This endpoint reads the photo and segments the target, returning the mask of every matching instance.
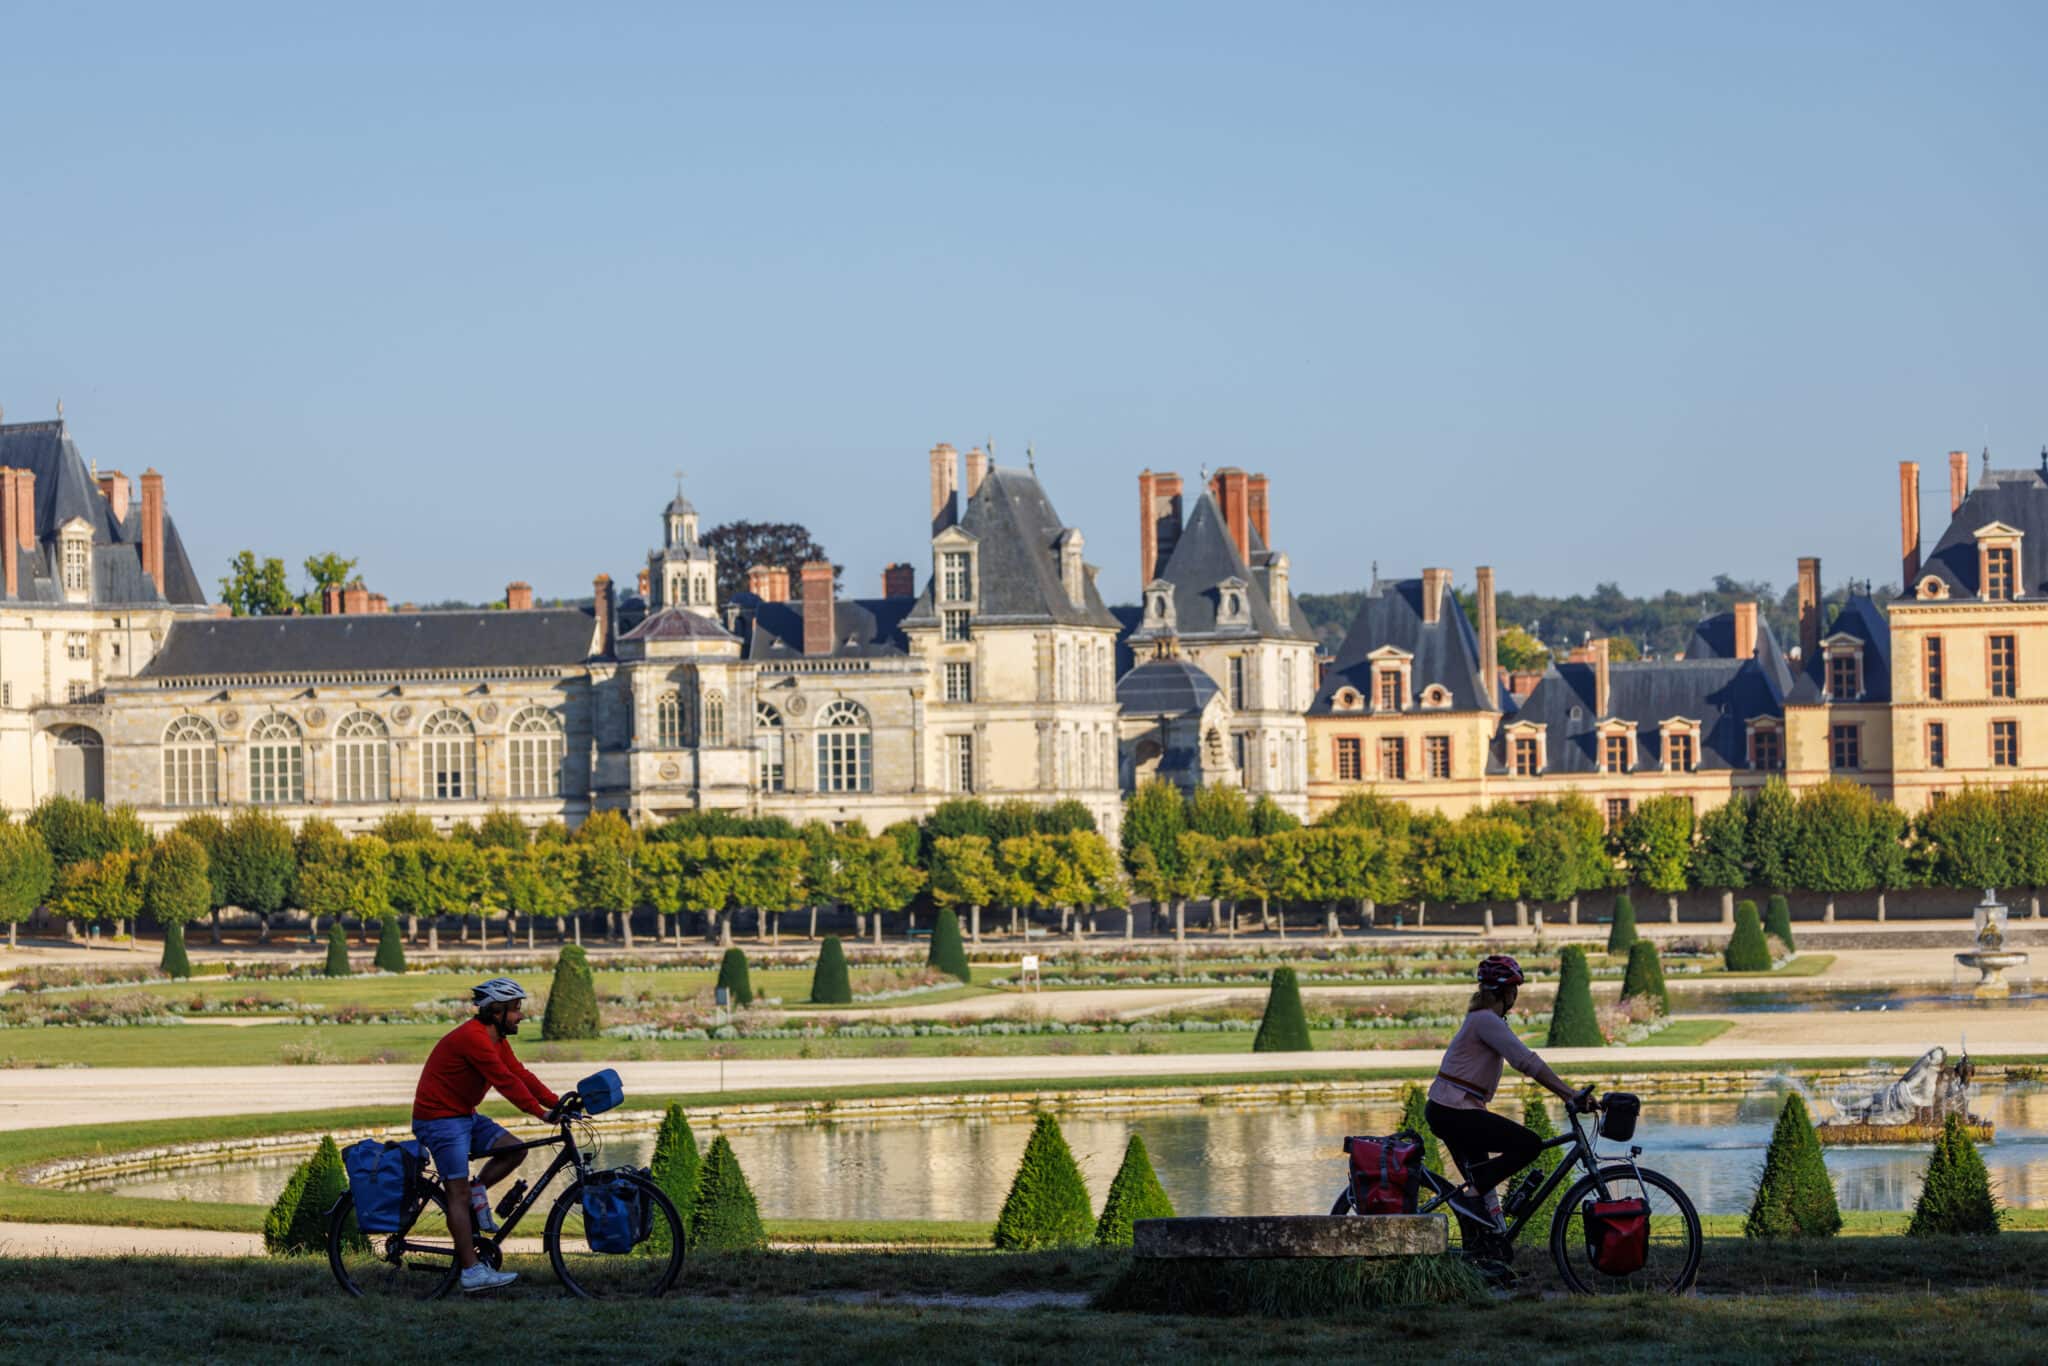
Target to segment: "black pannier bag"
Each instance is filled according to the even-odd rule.
[[[1610,1093],[1603,1101],[1603,1115],[1599,1129],[1602,1136],[1613,1141],[1626,1141],[1632,1139],[1636,1129],[1640,1108],[1640,1101],[1636,1095],[1627,1093]]]

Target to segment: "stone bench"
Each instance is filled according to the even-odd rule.
[[[1269,1215],[1230,1217],[1186,1217],[1139,1220],[1132,1226],[1136,1258],[1175,1259],[1379,1258],[1438,1255],[1448,1252],[1448,1225],[1444,1215],[1432,1214],[1355,1216]]]

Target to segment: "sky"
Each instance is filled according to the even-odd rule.
[[[287,560],[338,549],[391,600],[490,599],[516,578],[552,598],[642,566],[678,469],[703,518],[801,521],[845,567],[850,591],[876,593],[883,563],[928,560],[927,450],[994,440],[999,464],[1022,464],[1027,446],[1063,520],[1080,527],[1111,602],[1137,598],[1136,473],[1237,465],[1271,476],[1273,540],[1293,558],[1296,591],[1338,591],[1431,565],[1494,565],[1503,591],[1698,588],[1718,573],[1788,583],[1798,555],[1821,555],[1827,579],[1898,577],[1898,460],[1921,460],[1929,545],[1947,522],[1945,452],[1989,446],[1997,468],[2040,460],[2048,229],[2048,10],[2029,5],[588,5],[117,5],[0,2],[0,397],[8,422],[64,415],[100,468],[160,469],[186,545],[209,587],[240,548]]]

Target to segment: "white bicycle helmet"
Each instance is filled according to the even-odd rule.
[[[479,1007],[490,1004],[525,1000],[529,994],[518,982],[509,978],[500,977],[479,984],[472,989],[472,1004]]]

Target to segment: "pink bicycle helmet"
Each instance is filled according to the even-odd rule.
[[[1477,978],[1480,987],[1497,991],[1507,987],[1518,987],[1524,983],[1525,977],[1516,959],[1506,955],[1491,955],[1478,965]]]

